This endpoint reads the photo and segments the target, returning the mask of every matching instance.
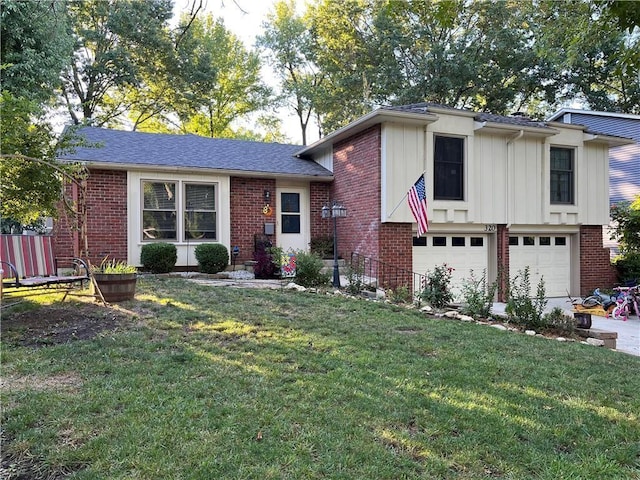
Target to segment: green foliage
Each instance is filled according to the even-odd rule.
[[[2,78],[2,90],[10,92],[14,97],[32,101],[39,106],[49,103],[60,84],[60,73],[70,62],[73,51],[73,39],[68,30],[67,2],[58,0],[49,2],[38,0],[3,0],[0,10],[0,70]],[[3,110],[3,116],[5,120],[11,117]],[[9,153],[5,150],[3,144],[3,153]]]
[[[433,307],[438,308],[443,308],[453,300],[453,295],[450,289],[450,284],[453,268],[443,264],[435,267],[433,271],[428,271],[425,276],[424,281],[424,285],[420,294],[420,299],[426,302]]]
[[[61,198],[63,177],[77,177],[81,170],[74,165],[58,163],[55,158],[57,150],[71,148],[74,141],[72,134],[65,135],[56,143],[54,134],[51,127],[39,114],[39,107],[35,102],[16,97],[5,90],[0,97],[0,108],[4,119],[11,118],[11,121],[0,121],[0,141],[2,145],[2,157],[0,161],[0,217],[9,218],[26,225],[35,223],[42,217],[50,216],[54,217],[58,214],[57,206]]]
[[[324,236],[322,237],[315,237],[311,239],[310,244],[310,250],[324,259],[329,259],[333,258],[333,250],[334,244],[332,236]]]
[[[571,335],[575,332],[576,326],[576,320],[572,317],[564,314],[563,310],[558,307],[554,307],[550,313],[544,315],[543,318],[544,329],[557,331],[567,335]]]
[[[387,296],[392,303],[399,304],[409,304],[413,302],[413,295],[409,287],[405,285],[401,285],[393,289],[389,289],[387,292]]]
[[[296,14],[296,8],[294,0],[278,1],[274,6],[274,10],[267,15],[267,20],[264,24],[264,34],[257,39],[257,44],[267,49],[269,62],[280,75],[282,94],[286,103],[296,114],[298,118],[302,136],[302,144],[307,145],[307,128],[313,112],[317,109],[318,103],[317,98],[322,91],[319,87],[324,79],[324,75],[313,61],[314,54],[312,44],[312,31],[307,17]]]
[[[225,245],[218,243],[204,243],[196,246],[194,252],[200,268],[200,272],[215,274],[225,269],[229,263],[229,253],[227,248]]]
[[[91,121],[97,125],[103,125],[121,114],[129,106],[123,94],[129,86],[139,87],[144,75],[154,75],[165,68],[173,54],[173,47],[167,26],[172,14],[172,2],[168,0],[125,1],[107,0],[84,0],[71,2],[69,6],[69,19],[76,43],[75,47],[77,54],[73,56],[72,66],[63,72],[63,96],[72,121],[76,124]]]
[[[486,275],[486,270],[483,270],[482,276],[478,279],[471,269],[470,276],[463,281],[462,294],[462,312],[473,317],[488,318],[491,313],[491,308],[495,299],[495,295],[498,287],[498,280],[488,285]]]
[[[136,273],[137,271],[136,267],[128,264],[124,261],[121,261],[114,259],[109,260],[106,256],[101,262],[99,266],[94,264],[91,268],[92,273],[109,274],[127,274]]]
[[[628,253],[623,256],[618,256],[615,260],[614,264],[616,268],[619,281],[626,284],[628,282],[640,282],[640,252],[635,252],[631,253]]]
[[[296,275],[295,279],[296,283],[306,287],[319,287],[327,285],[330,281],[331,275],[327,273],[323,273],[320,271],[324,268],[324,264],[322,258],[313,252],[310,253],[302,251],[296,251]]]
[[[531,298],[531,292],[530,271],[528,265],[524,270],[520,270],[511,280],[510,278],[507,302],[505,310],[509,320],[526,328],[536,329],[545,328],[546,322],[543,317],[543,313],[547,303],[543,278],[541,278],[537,286],[535,298]]]
[[[637,194],[633,202],[622,202],[612,205],[610,210],[610,214],[613,225],[611,238],[618,241],[622,254],[640,252],[640,194]]]
[[[359,295],[367,289],[367,283],[365,279],[364,272],[364,265],[360,264],[355,264],[351,263],[353,264],[348,265],[346,274],[347,280],[347,284],[344,289],[349,293],[353,295]]]
[[[157,242],[153,243],[144,244],[141,249],[141,256],[140,261],[144,269],[156,274],[161,273],[167,273],[172,271],[177,261],[177,249],[174,244],[165,242]]]

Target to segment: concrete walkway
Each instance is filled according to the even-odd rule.
[[[626,321],[592,315],[592,328],[606,331],[617,332],[618,336],[615,350],[637,356],[640,356],[640,319],[636,316],[629,317]],[[564,310],[565,314],[569,315],[573,315],[572,307],[567,297],[560,297],[558,298],[549,298],[547,306],[545,311],[550,312],[553,308],[558,307]],[[492,312],[496,315],[504,314],[505,308],[505,303],[495,303]]]

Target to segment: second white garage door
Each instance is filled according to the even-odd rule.
[[[424,237],[414,238],[413,245],[413,271],[422,274],[434,270],[436,266],[446,264],[453,268],[451,284],[453,293],[458,301],[462,290],[463,280],[469,277],[471,269],[478,279],[486,268],[488,270],[488,239],[486,235],[428,235]]]
[[[509,260],[510,277],[514,277],[519,271],[523,271],[525,267],[529,265],[531,291],[532,296],[536,294],[537,285],[540,279],[543,278],[547,297],[559,297],[566,296],[570,288],[571,263],[570,246],[570,238],[566,235],[534,236],[524,235],[511,235],[509,239]]]

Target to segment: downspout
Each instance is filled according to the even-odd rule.
[[[507,148],[507,160],[506,169],[507,189],[506,216],[507,224],[507,228],[510,228],[511,224],[511,202],[513,195],[513,188],[510,175],[511,175],[510,167],[511,161],[515,162],[515,147],[513,143],[523,137],[525,131],[521,129],[518,133],[511,137],[506,140]],[[512,146],[511,149],[508,147]]]

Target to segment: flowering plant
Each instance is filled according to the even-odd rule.
[[[422,281],[422,290],[420,295],[421,299],[436,308],[440,308],[444,307],[453,300],[453,295],[449,289],[452,273],[454,269],[446,264],[446,263],[435,267],[434,271],[428,271]]]

